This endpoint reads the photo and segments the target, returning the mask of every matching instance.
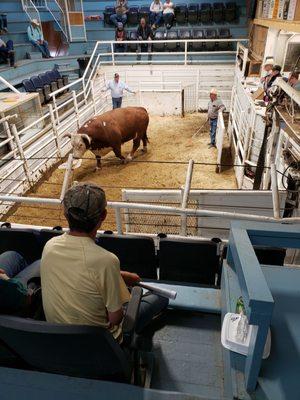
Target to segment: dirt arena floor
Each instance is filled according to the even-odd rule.
[[[191,137],[205,121],[206,114],[188,114],[184,118],[172,116],[168,117],[151,116],[148,135],[150,141],[146,155],[138,149],[134,161],[128,164],[123,164],[116,158],[112,152],[103,158],[101,171],[95,171],[95,159],[91,152],[87,152],[80,168],[74,170],[72,180],[82,182],[86,181],[96,183],[105,189],[109,201],[121,200],[122,196],[121,192],[122,188],[138,188],[177,189],[184,185],[188,161],[192,158],[195,162],[206,163],[216,163],[217,152],[215,148],[208,149],[209,135],[208,126],[195,138]],[[7,216],[7,220],[13,222],[47,226],[66,225],[61,208],[38,205],[34,206],[24,205],[15,209]],[[234,169],[226,166],[221,174],[215,173],[215,165],[195,165],[192,182],[192,188],[203,189],[232,189],[236,188]],[[59,198],[65,170],[56,168],[29,194],[38,197]],[[110,212],[104,229],[112,229],[113,216]],[[133,143],[129,142],[122,147],[122,151],[125,157],[130,150]],[[228,148],[222,160],[223,164],[231,164]],[[225,141],[225,147],[230,145]],[[169,163],[161,163],[165,160]]]

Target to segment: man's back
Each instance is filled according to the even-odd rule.
[[[41,276],[43,304],[47,321],[53,323],[62,323],[96,325],[110,328],[107,316],[107,311],[114,312],[120,309],[123,303],[129,300],[129,293],[120,274],[119,260],[115,255],[96,245],[91,238],[87,237],[65,234],[50,240],[46,245],[43,252],[41,263]],[[115,338],[119,338],[121,333],[121,326],[115,326],[111,330]]]

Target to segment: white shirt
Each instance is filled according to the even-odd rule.
[[[160,3],[156,3],[155,1],[153,1],[150,6],[150,12],[159,13],[157,12],[162,12],[163,10],[163,5],[161,1],[158,2]]]
[[[128,86],[127,84],[119,80],[117,84],[114,79],[113,81],[109,81],[106,85],[107,89],[110,89],[112,98],[118,98],[123,97],[123,91],[126,90],[129,92],[134,93]]]
[[[2,46],[6,47],[6,43],[1,39],[0,40],[0,47],[4,47]]]
[[[174,14],[174,6],[172,2],[168,3],[165,2],[163,6],[164,9],[163,14],[171,13]]]

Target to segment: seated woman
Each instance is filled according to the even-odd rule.
[[[12,251],[8,251],[0,254],[0,313],[4,313],[19,314],[27,316],[32,302],[32,295],[36,286],[29,281],[33,278],[36,278],[40,276],[40,260],[38,260],[29,265],[23,257],[18,252]]]
[[[6,41],[8,42],[4,42],[0,37],[0,61],[7,63],[9,60],[9,63],[11,67],[15,67],[15,54],[14,50],[13,41],[11,40]]]
[[[174,20],[175,14],[173,1],[172,3],[171,0],[166,0],[166,1],[163,6],[163,18],[167,29],[169,29],[172,27]]]
[[[150,21],[151,27],[153,30],[160,26],[161,22],[162,24],[163,16],[163,5],[161,1],[159,0],[155,0],[151,3],[150,8]]]
[[[119,42],[116,44],[115,45],[115,51],[118,52],[122,52],[126,51],[126,45],[121,43],[122,41],[126,40],[126,33],[122,22],[118,22],[117,28],[115,32],[115,40]]]

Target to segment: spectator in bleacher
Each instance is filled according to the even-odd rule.
[[[0,14],[0,34],[4,34],[8,32],[7,25],[7,18],[6,14]]]
[[[141,18],[140,23],[137,30],[137,36],[139,40],[152,40],[153,38],[153,33],[151,28],[149,24],[147,24],[145,18]],[[152,46],[150,42],[146,45],[138,44],[138,46],[137,53],[141,53],[142,49],[142,46],[147,46],[147,49],[148,53],[151,53]],[[142,56],[138,55],[138,59],[142,58],[140,57]]]
[[[126,286],[133,286],[141,280],[137,274],[120,270],[120,263],[118,258],[112,253],[99,246],[95,243],[96,235],[107,215],[105,192],[95,184],[79,184],[70,188],[66,193],[63,200],[64,213],[69,225],[69,232],[53,238],[46,243],[41,260],[41,278],[43,306],[47,322],[54,323],[100,326],[109,330],[116,340],[122,343],[122,322],[124,314],[123,308],[130,299],[130,294]],[[168,300],[152,293],[141,300],[137,321],[136,332],[140,333],[152,320],[159,313],[168,306]]]
[[[166,0],[164,4],[163,5],[163,19],[167,29],[169,29],[172,27],[174,20],[175,14],[173,1],[172,3],[171,0]]]
[[[299,72],[291,72],[288,79],[288,84],[289,82],[290,86],[294,88],[295,90],[300,91],[300,85],[299,76]]]
[[[161,1],[159,0],[155,0],[151,3],[150,8],[150,15],[149,17],[151,26],[153,30],[157,29],[157,27],[159,27],[162,22],[163,18],[163,5]]]
[[[126,45],[121,43],[121,42],[126,40],[126,32],[122,23],[123,22],[118,22],[118,24],[115,33],[115,40],[119,42],[116,44],[115,45],[115,51],[117,52],[121,52],[126,51]]]
[[[116,28],[118,26],[118,22],[122,22],[123,26],[126,24],[127,20],[128,7],[128,3],[127,0],[118,0],[116,1],[115,10],[115,14],[112,14],[110,18],[111,22],[115,25]]]
[[[12,40],[7,40],[9,41],[5,42],[0,38],[0,61],[7,62],[9,61],[9,63],[11,67],[15,67],[15,54]]]
[[[273,65],[269,77],[264,83],[264,101],[267,102],[269,101],[269,97],[270,89],[272,86],[276,84],[276,79],[282,76],[281,73],[281,66],[277,65]]]
[[[106,90],[110,90],[111,92],[113,109],[120,108],[121,108],[123,95],[125,90],[131,93],[135,94],[136,92],[130,89],[127,84],[121,81],[120,81],[118,72],[117,74],[116,72],[114,75],[114,80],[110,81],[106,84],[106,89],[102,91],[105,92]]]
[[[17,251],[6,251],[0,255],[0,313],[7,313],[23,315],[27,316],[32,300],[32,295],[36,287],[36,286],[33,282],[29,283],[32,278],[40,277],[40,260],[36,261],[29,265],[24,258]]]
[[[216,134],[218,119],[218,112],[220,111],[224,111],[225,107],[221,99],[218,99],[218,93],[216,89],[212,88],[210,92],[210,100],[208,104],[208,111],[207,118],[210,124],[210,137],[209,148],[214,147],[216,147]]]
[[[263,67],[263,75],[261,79],[261,81],[264,85],[264,82],[268,80],[270,77],[273,65],[274,65],[274,61],[273,58],[267,58]]]
[[[35,19],[33,19],[27,29],[28,38],[32,45],[38,49],[42,54],[44,58],[51,58],[50,53],[48,46],[48,42],[44,40],[43,34],[41,30],[39,22]]]

